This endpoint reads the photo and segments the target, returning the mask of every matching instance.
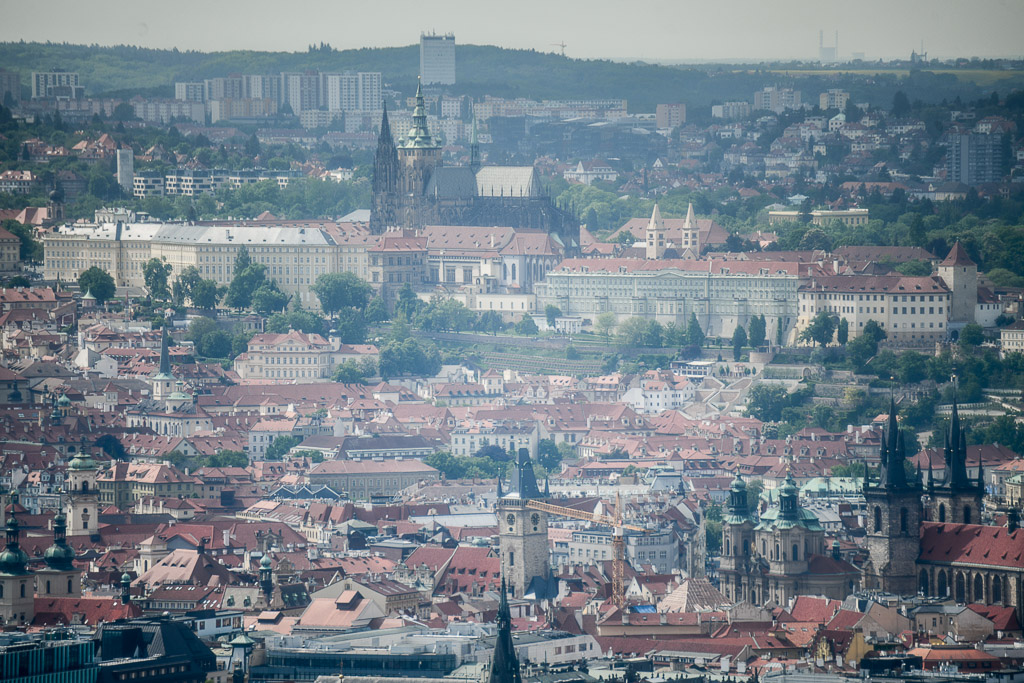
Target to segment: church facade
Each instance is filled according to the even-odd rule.
[[[573,216],[555,207],[545,192],[536,169],[531,166],[480,166],[478,145],[473,137],[470,166],[444,166],[440,146],[429,131],[422,89],[418,86],[412,126],[407,134],[396,141],[392,134],[386,108],[383,114],[374,165],[370,227],[372,234],[382,234],[391,228],[418,229],[428,225],[471,226],[496,226],[545,231],[555,236],[569,253],[577,253],[579,242],[579,223]]]

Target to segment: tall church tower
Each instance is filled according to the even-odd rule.
[[[748,494],[746,482],[737,474],[730,487],[728,510],[723,522],[723,552],[720,559],[722,580],[722,591],[728,598],[737,602],[751,599],[748,582],[743,578],[751,562],[755,546],[754,535],[755,523],[748,511]]]
[[[929,462],[928,487],[930,521],[942,523],[981,524],[981,513],[984,493],[983,464],[979,462],[979,470],[977,480],[968,479],[966,463],[966,435],[960,424],[957,402],[954,398],[949,430],[946,436],[944,450],[945,464],[942,481],[935,482]]]
[[[489,671],[488,683],[522,683],[521,672],[511,634],[511,616],[507,596],[505,577],[502,577],[500,601],[496,621],[498,631]]]
[[[87,452],[79,452],[68,464],[68,478],[70,489],[70,496],[67,505],[68,531],[72,536],[96,534],[98,527],[98,492],[97,483],[98,465]]]
[[[440,147],[429,132],[424,98],[422,91],[422,84],[418,82],[413,115],[413,124],[405,138],[398,147],[400,174],[398,185],[400,195],[411,200],[405,207],[405,216],[398,216],[404,227],[419,227],[426,188],[434,169],[440,162]]]
[[[385,102],[381,123],[374,165],[372,184],[372,204],[370,220],[370,229],[372,234],[381,234],[389,228],[397,225],[397,196],[400,173],[398,154],[390,126]]]
[[[921,482],[915,477],[908,478],[906,471],[906,452],[903,436],[899,429],[894,400],[891,400],[887,429],[881,444],[879,479],[875,484],[871,482],[866,471],[864,490],[868,513],[867,528],[867,545],[870,560],[866,566],[863,580],[865,587],[878,589],[899,595],[913,595],[917,589],[915,564],[919,553],[919,529],[923,514]]]
[[[34,617],[34,602],[33,579],[31,572],[27,569],[28,555],[20,548],[19,537],[21,532],[13,508],[6,524],[6,547],[0,554],[0,622],[5,625],[23,625],[31,622]]]
[[[172,373],[169,358],[169,344],[166,324],[162,329],[162,333],[160,359],[160,363],[158,371],[151,379],[151,395],[154,400],[159,401],[163,401],[174,391],[175,379]]]
[[[663,220],[661,216],[658,204],[655,204],[651,218],[646,228],[645,234],[646,250],[646,258],[650,260],[656,259],[660,259],[664,256],[666,248],[666,232]]]
[[[506,580],[513,595],[521,598],[530,593],[537,595],[536,585],[546,586],[550,573],[548,537],[548,517],[546,512],[527,507],[527,501],[541,498],[528,450],[520,448],[513,475],[510,490],[498,499],[497,506],[501,562],[501,576]],[[533,591],[530,584],[536,584]]]
[[[46,567],[37,571],[36,576],[36,592],[41,596],[66,597],[81,596],[81,573],[72,565],[77,553],[67,544],[66,535],[66,518],[63,512],[58,512],[53,521],[54,543],[44,552],[44,560]]]
[[[950,299],[948,303],[948,326],[951,332],[958,331],[967,324],[974,323],[977,303],[977,266],[970,258],[958,240],[948,255],[938,266],[938,274],[950,290]]]

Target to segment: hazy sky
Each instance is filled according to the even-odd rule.
[[[310,43],[328,42],[337,49],[415,44],[421,31],[455,32],[457,44],[486,44],[557,52],[552,43],[566,43],[566,55],[583,58],[693,60],[784,58],[816,58],[819,30],[825,30],[825,45],[831,45],[838,28],[840,57],[863,51],[868,59],[905,57],[923,41],[931,57],[976,56],[1019,56],[1024,54],[1024,0],[516,0],[498,3],[491,0],[339,0],[320,2],[297,0],[159,0],[0,0],[0,41],[43,41],[132,45],[212,51],[230,49],[301,51]]]

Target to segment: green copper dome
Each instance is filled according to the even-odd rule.
[[[71,406],[72,401],[68,397],[66,394],[62,394],[58,400],[57,405],[61,407],[67,407]]]
[[[17,520],[13,514],[8,520],[6,527],[7,546],[0,554],[0,574],[11,575],[24,575],[29,573],[26,568],[29,558],[25,552],[20,549],[18,538],[20,532]]]
[[[72,470],[96,470],[99,466],[92,458],[91,454],[78,452],[69,463],[68,468]]]
[[[266,569],[270,569],[272,564],[271,558],[267,555],[264,555],[260,562],[261,568]]]
[[[72,563],[76,556],[75,552],[69,545],[56,543],[48,548],[44,553],[43,559],[47,566],[52,569],[64,571],[68,571],[74,568]]]

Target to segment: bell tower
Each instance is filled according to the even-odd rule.
[[[497,506],[502,576],[508,583],[513,596],[521,598],[526,595],[535,579],[546,582],[550,574],[548,538],[548,516],[546,512],[528,507],[528,501],[541,498],[528,450],[520,448],[509,491],[498,499]]]
[[[28,556],[19,546],[20,529],[13,508],[5,526],[6,546],[0,554],[0,621],[5,625],[23,625],[31,622],[34,617],[33,575],[27,568]]]
[[[930,521],[942,523],[969,524],[982,524],[981,513],[984,493],[983,464],[979,462],[979,470],[977,480],[969,480],[966,464],[967,447],[966,442],[966,434],[960,422],[957,402],[954,398],[949,430],[946,435],[944,450],[945,465],[942,480],[935,482],[929,465],[928,488]]]
[[[887,429],[881,442],[879,480],[873,484],[865,471],[864,494],[867,506],[867,544],[870,560],[865,567],[863,582],[866,587],[900,595],[912,595],[917,591],[916,560],[919,553],[919,529],[923,514],[921,482],[915,477],[908,477],[906,469],[906,450],[903,436],[899,429],[895,401],[891,400]]]
[[[58,512],[53,521],[54,543],[44,553],[45,568],[38,570],[36,574],[36,592],[41,596],[66,597],[81,596],[81,573],[72,565],[77,553],[67,544],[66,535],[66,518],[63,512]]]
[[[754,535],[754,521],[748,511],[748,494],[745,482],[738,474],[730,486],[729,503],[727,513],[723,521],[723,552],[721,557],[722,591],[728,598],[737,602],[750,599],[748,582],[742,579],[751,562],[755,546]]]
[[[98,492],[97,483],[98,465],[87,452],[81,450],[68,464],[68,480],[70,488],[70,495],[66,508],[68,523],[68,532],[71,536],[82,535],[92,535],[98,531]]]

